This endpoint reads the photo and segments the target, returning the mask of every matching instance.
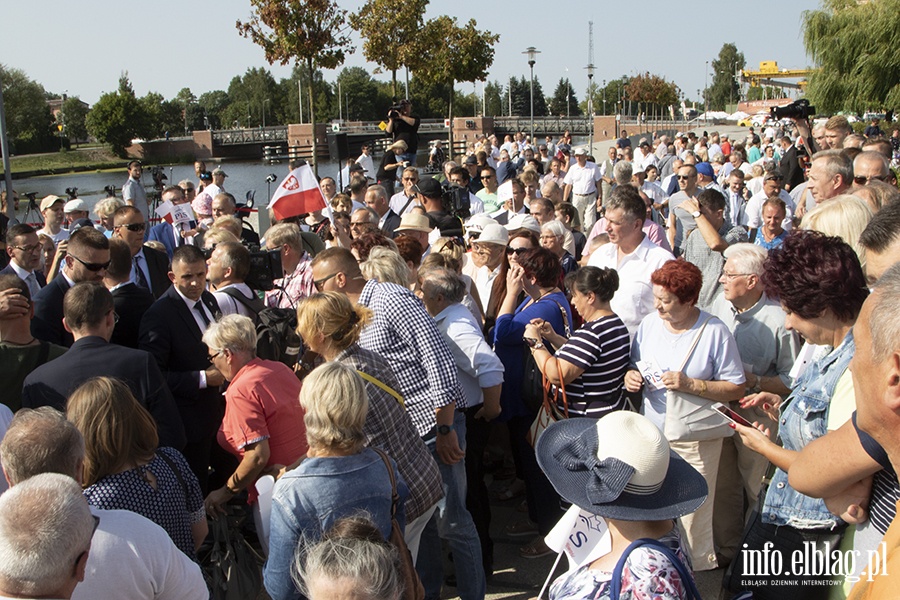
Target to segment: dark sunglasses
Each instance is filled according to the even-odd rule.
[[[518,248],[506,247],[506,253],[508,256],[514,254],[520,256],[530,249],[524,248]]]
[[[878,176],[865,177],[861,176],[857,176],[853,178],[854,182],[858,185],[865,185],[872,180],[876,180],[884,182],[886,179],[886,177]]]
[[[103,263],[90,263],[86,262],[79,258],[73,255],[69,254],[70,257],[76,260],[80,263],[87,269],[92,272],[96,272],[107,269],[110,265],[110,261]]]
[[[115,226],[116,229],[123,227],[133,232],[141,232],[145,231],[146,227],[146,223],[136,223],[132,224],[127,224]]]
[[[676,176],[678,180],[686,180],[690,179],[691,176],[684,176],[678,175]]]
[[[313,285],[318,292],[321,292],[324,285],[327,281],[335,277],[339,272],[336,272],[319,280],[313,281]]]

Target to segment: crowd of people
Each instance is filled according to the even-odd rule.
[[[803,598],[827,598],[845,586],[853,598],[881,597],[896,578],[897,428],[900,424],[900,318],[900,193],[892,166],[897,132],[856,135],[842,116],[817,125],[772,123],[740,140],[714,132],[619,137],[599,161],[567,135],[536,144],[523,134],[479,137],[462,156],[447,161],[440,146],[429,157],[441,169],[433,176],[414,165],[418,121],[405,101],[391,118],[394,138],[377,167],[368,144],[348,172],[344,191],[329,176],[320,180],[323,208],[278,221],[260,237],[243,227],[222,170],[196,164],[197,178],[162,189],[161,201],[189,216],[152,226],[139,162],[132,162],[122,196],[97,203],[95,223],[84,204],[49,195],[40,202],[43,228],[14,223],[5,231],[7,265],[0,273],[0,423],[5,431],[0,456],[11,489],[0,497],[0,597],[70,597],[207,598],[197,554],[209,539],[208,519],[269,511],[264,585],[272,599],[332,597],[364,589],[370,598],[397,599],[404,593],[403,553],[408,549],[427,599],[451,584],[463,600],[484,598],[495,568],[491,500],[519,498],[523,518],[503,530],[527,560],[553,554],[545,539],[571,503],[607,521],[611,551],[561,576],[550,588],[551,599],[631,596],[687,599],[694,585],[692,573],[726,567],[746,575],[749,560],[774,540],[779,552],[808,544],[870,554],[886,542],[887,567],[854,585],[866,564],[849,573],[796,575]],[[293,315],[303,348],[294,366],[260,356],[264,314]],[[250,247],[278,251],[283,272],[269,291],[255,290],[250,279]],[[755,598],[783,597],[770,580],[732,576],[723,584],[733,592],[752,590]],[[276,479],[271,496],[260,497],[255,484],[265,474]],[[387,542],[398,525],[405,547]]]

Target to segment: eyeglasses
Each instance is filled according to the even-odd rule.
[[[413,177],[403,177],[402,180],[405,181],[417,182],[418,180],[417,178]]]
[[[100,517],[92,514],[92,518],[94,523],[92,529],[91,538],[91,541],[98,528],[100,523]],[[78,564],[88,551],[86,551],[79,554],[74,563],[77,567]]]
[[[118,324],[120,319],[119,315],[113,310],[109,311],[112,313],[114,321],[114,324]]]
[[[319,280],[313,280],[313,284],[315,288],[318,292],[322,292],[322,288],[327,281],[335,277],[339,272],[336,272],[323,278]]]
[[[488,180],[492,178],[491,174],[486,176],[481,176],[480,179],[483,180]]]
[[[86,262],[79,258],[71,254],[69,254],[70,257],[76,260],[84,266],[88,270],[94,272],[98,272],[106,269],[110,266],[110,261],[106,261],[105,263],[92,263]]]
[[[526,248],[518,248],[506,247],[506,254],[509,256],[515,254],[516,256],[520,256],[531,249]]]
[[[885,182],[888,178],[885,176],[867,176],[869,177],[861,176],[855,176],[853,179],[856,184],[861,185],[866,185],[869,181],[874,180]]]
[[[27,246],[11,246],[15,249],[22,251],[26,253],[31,253],[36,251],[42,248],[42,245],[39,243]]]
[[[750,276],[754,274],[748,273],[730,273],[723,271],[721,276],[726,278],[729,281],[734,279],[738,277],[746,276]]]
[[[115,226],[115,230],[123,227],[133,232],[141,232],[145,231],[146,227],[146,223],[135,223],[131,224],[126,224]]]
[[[688,176],[676,175],[677,179],[680,180],[687,180],[691,178],[693,176]]]
[[[207,357],[210,363],[212,363],[216,357],[217,358],[221,353],[222,355],[223,350],[219,350],[219,351],[213,354],[209,355]]]

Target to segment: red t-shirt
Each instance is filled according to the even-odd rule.
[[[220,446],[242,459],[245,446],[268,439],[270,454],[267,466],[275,464],[290,465],[308,450],[304,422],[304,412],[299,402],[301,383],[291,369],[279,362],[255,358],[238,371],[230,383],[226,392],[226,410],[217,438]],[[256,497],[255,487],[250,489],[250,503],[254,502]]]

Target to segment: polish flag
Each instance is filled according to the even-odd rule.
[[[276,218],[280,220],[326,208],[326,202],[312,169],[309,164],[304,164],[291,172],[278,187],[273,195],[269,205]]]

